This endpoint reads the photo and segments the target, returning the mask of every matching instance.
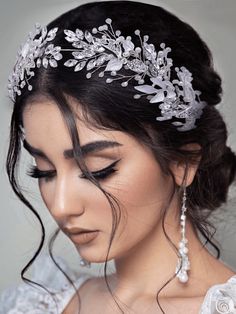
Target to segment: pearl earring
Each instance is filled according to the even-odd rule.
[[[91,267],[91,263],[85,259],[83,258],[81,258],[80,261],[80,266],[85,267],[86,267],[90,268]]]
[[[186,283],[188,280],[188,276],[187,271],[190,270],[190,262],[188,256],[188,250],[187,245],[188,241],[185,236],[186,228],[186,217],[185,213],[187,209],[186,206],[186,202],[187,198],[186,193],[186,187],[184,187],[183,195],[182,200],[182,204],[180,220],[181,230],[181,240],[179,243],[179,247],[178,251],[180,256],[177,263],[176,272],[178,278],[181,283]]]

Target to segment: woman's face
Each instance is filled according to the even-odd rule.
[[[24,111],[23,118],[25,133],[26,147],[34,157],[40,175],[39,184],[41,195],[49,211],[61,229],[76,227],[99,231],[96,237],[92,241],[82,244],[74,243],[82,257],[92,262],[101,262],[105,260],[112,228],[112,213],[110,205],[102,192],[89,179],[84,178],[71,153],[72,145],[68,131],[60,111],[53,102],[44,100],[27,106]],[[101,186],[119,200],[122,213],[121,220],[111,247],[109,259],[118,258],[125,255],[129,250],[141,245],[144,241],[155,237],[161,228],[161,212],[170,196],[173,182],[168,176],[164,175],[150,150],[143,146],[138,140],[123,132],[117,131],[107,131],[89,128],[78,119],[77,126],[81,145],[85,151],[85,145],[90,144],[90,149],[84,156],[85,163],[91,172],[96,172],[115,163],[113,167],[116,171],[110,171],[107,176],[99,179]],[[99,146],[100,140],[107,145],[103,148]]]

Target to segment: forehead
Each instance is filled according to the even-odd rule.
[[[26,139],[35,141],[33,143],[40,141],[40,137],[45,135],[52,140],[56,137],[58,138],[70,140],[68,129],[65,119],[66,118],[62,113],[56,104],[52,101],[48,100],[42,101],[35,101],[26,105],[23,114],[23,123]],[[90,138],[99,137],[101,132],[102,131],[94,127],[90,126],[83,121],[79,106],[78,105],[76,112],[77,117],[76,121],[76,125],[79,135],[81,139],[86,138],[86,140],[90,140]],[[70,118],[66,120],[70,122]]]
[[[65,118],[59,108],[53,101],[47,100],[30,102],[25,108],[23,114],[23,124],[25,133],[25,137],[28,143],[29,143],[35,147],[42,147],[59,145],[65,148],[72,147],[71,140]],[[124,143],[128,146],[135,144],[135,139],[127,134],[123,132],[111,130],[101,130],[85,122],[82,117],[80,106],[76,106],[76,116],[80,117],[76,121],[76,125],[81,145],[96,140],[111,140]]]

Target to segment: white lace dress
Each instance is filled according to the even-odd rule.
[[[44,290],[39,287],[34,288],[24,283],[7,288],[0,296],[0,314],[61,314],[69,303],[75,292],[74,289],[64,276],[53,263],[48,255],[43,255],[39,258],[37,258],[33,265],[33,274],[30,278],[34,281],[41,284],[49,289],[54,295],[56,302],[56,304],[50,295]],[[212,286],[207,292],[199,314],[236,314],[236,275],[229,279],[226,283]],[[69,268],[62,258],[57,257],[56,260],[73,281],[77,289],[88,279],[92,277],[92,274],[84,273],[79,275],[77,274]]]

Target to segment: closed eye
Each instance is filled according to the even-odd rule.
[[[34,165],[35,166],[31,166],[29,170],[27,171],[27,175],[29,175],[31,177],[39,179],[43,179],[47,182],[48,182],[54,178],[56,174],[56,170],[42,170],[38,169],[38,167]],[[110,176],[113,173],[117,171],[117,169],[114,169],[114,167],[120,160],[120,159],[109,165],[109,166],[97,171],[91,173],[95,178],[99,180],[103,180]],[[80,177],[81,178],[87,179],[85,175],[81,174]]]
[[[41,179],[45,179],[46,182],[50,181],[56,174],[56,171],[54,170],[42,170],[38,169],[38,167],[34,165],[30,166],[29,170],[27,170],[27,175],[28,175],[33,178]]]
[[[117,169],[112,168],[118,163],[120,159],[114,162],[110,165],[107,167],[102,169],[95,172],[91,172],[94,177],[99,180],[102,180],[106,178],[113,173],[117,171]],[[82,178],[86,178],[85,175],[81,175],[80,177]]]

